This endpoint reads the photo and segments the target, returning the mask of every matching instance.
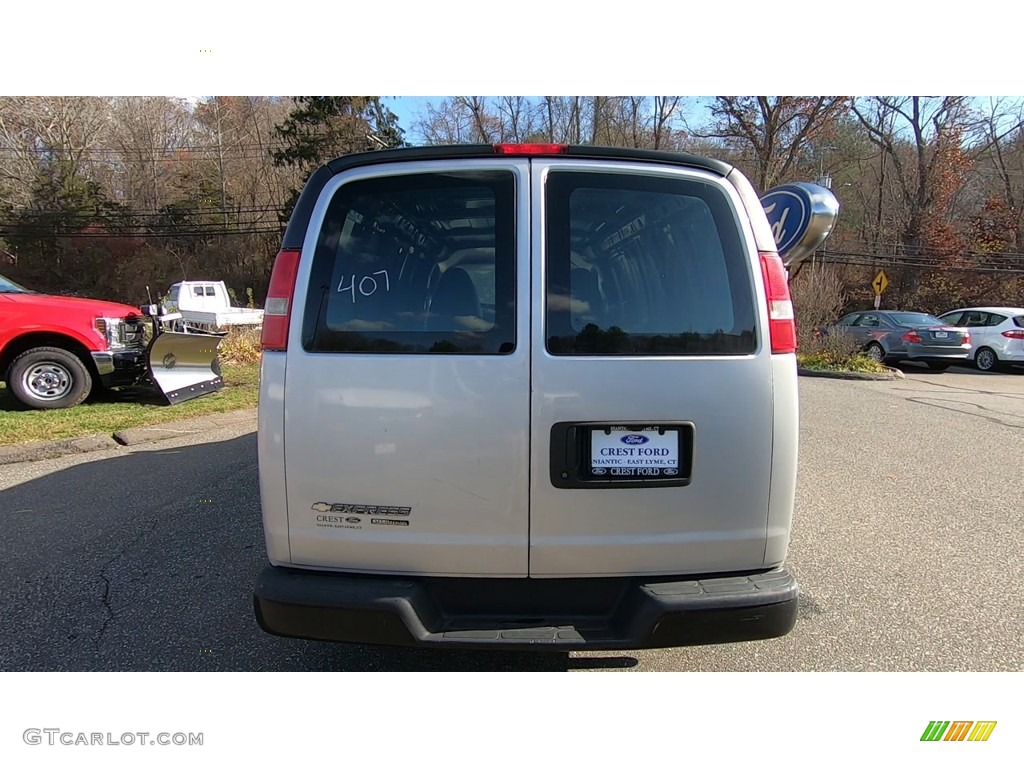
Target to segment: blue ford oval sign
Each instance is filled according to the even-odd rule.
[[[829,189],[815,184],[800,182],[772,188],[760,199],[771,228],[778,252],[788,266],[809,256],[828,236],[838,214],[839,206],[838,201]]]
[[[787,251],[805,234],[811,221],[811,202],[807,192],[796,185],[787,185],[774,189],[765,195],[761,200],[770,224],[775,241],[780,253]]]
[[[634,434],[629,434],[621,438],[621,442],[628,445],[642,445],[649,442],[649,438],[642,435]]]

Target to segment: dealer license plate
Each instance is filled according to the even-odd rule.
[[[591,474],[597,476],[653,478],[678,476],[680,471],[680,430],[655,427],[633,429],[626,427],[605,427],[591,430],[591,453],[590,464]]]

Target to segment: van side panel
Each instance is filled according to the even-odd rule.
[[[273,565],[287,565],[291,559],[289,546],[284,424],[285,420],[285,400],[286,354],[281,352],[264,352],[261,360],[257,440],[258,448],[260,491],[266,546],[269,559]]]
[[[772,372],[774,415],[771,480],[766,546],[764,563],[767,567],[783,563],[788,551],[794,505],[798,458],[799,409],[798,396],[798,378],[795,355],[773,355],[772,360]]]
[[[798,400],[798,379],[795,355],[772,355],[771,370],[773,393],[773,427],[771,483],[764,564],[770,566],[781,564],[786,557],[790,539],[794,504],[798,456],[799,411]],[[747,222],[759,251],[772,252],[776,250],[776,244],[759,198],[750,181],[737,170],[733,170],[726,178],[736,188],[747,214]]]

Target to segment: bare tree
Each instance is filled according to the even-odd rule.
[[[66,179],[94,179],[105,163],[96,153],[101,147],[108,123],[109,99],[96,97],[5,97],[0,100],[0,146],[3,150],[5,169],[3,173],[8,189],[5,194],[13,203],[26,204],[31,198],[31,190],[38,173],[45,167],[57,171]]]
[[[107,139],[114,152],[105,155],[111,173],[106,184],[113,197],[129,202],[139,210],[156,211],[172,201],[173,183],[176,170],[174,159],[179,148],[194,140],[191,111],[183,100],[165,97],[121,97],[111,100]]]
[[[711,126],[694,134],[701,138],[719,139],[739,149],[752,152],[756,183],[762,191],[786,178],[799,161],[802,151],[818,132],[847,110],[848,97],[832,96],[809,97],[805,96],[716,96],[711,106]]]
[[[497,100],[497,116],[502,128],[502,137],[504,141],[517,142],[525,142],[542,130],[540,118],[541,108],[538,103],[532,102],[529,98],[520,96],[502,97]]]
[[[679,108],[682,96],[654,96],[654,105],[653,149],[663,149],[666,142],[667,134]]]
[[[936,217],[945,214],[955,189],[962,181],[962,162],[965,158],[961,144],[965,133],[973,121],[967,98],[959,96],[935,97],[874,97],[853,102],[851,108],[863,127],[869,140],[881,150],[885,162],[891,166],[904,210],[904,221],[900,238],[902,245],[916,252],[930,235],[925,231],[930,218],[934,225]]]
[[[989,100],[987,112],[980,123],[980,135],[973,154],[977,160],[982,177],[979,186],[988,190],[988,181],[995,180],[1009,216],[1013,222],[1013,243],[1017,251],[1024,250],[1024,107],[1020,102],[1000,98]],[[986,199],[992,195],[983,193]],[[987,199],[983,204],[991,205]],[[987,179],[986,172],[992,174]]]
[[[438,105],[429,102],[415,125],[427,144],[455,144],[474,143],[481,140],[473,114],[466,107],[460,96],[443,99]]]
[[[38,171],[40,163],[39,145],[36,134],[22,112],[23,99],[10,97],[0,97],[0,208],[20,209],[29,205],[32,199],[32,183]]]

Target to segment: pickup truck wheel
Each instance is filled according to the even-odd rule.
[[[27,351],[15,358],[8,371],[7,384],[12,395],[23,404],[35,409],[55,409],[71,407],[79,404],[87,398],[93,388],[91,374],[81,360],[71,352],[55,347],[39,347]]]

